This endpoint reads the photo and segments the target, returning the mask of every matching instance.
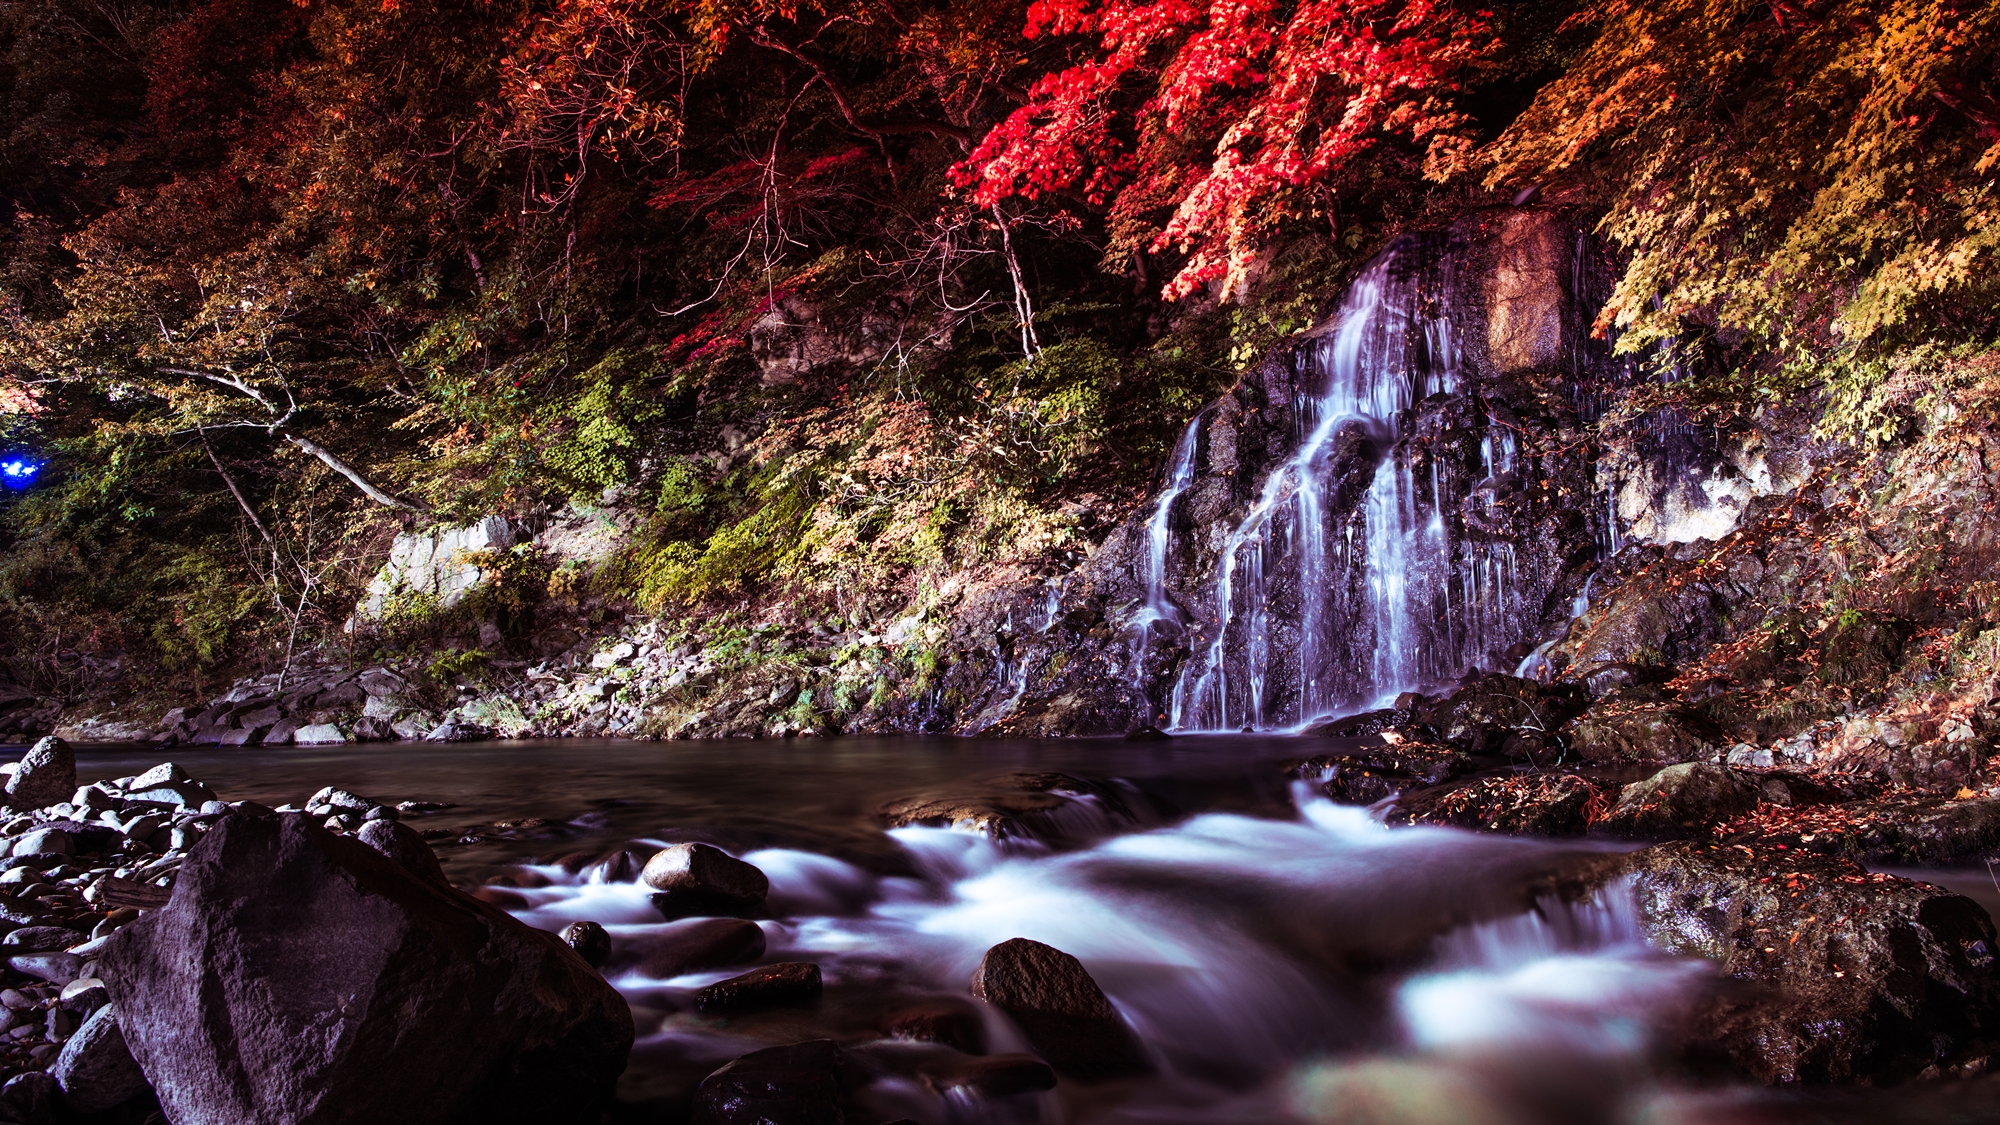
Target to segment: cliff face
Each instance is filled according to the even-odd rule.
[[[1902,774],[1971,777],[1977,766],[1899,748],[1979,729],[1980,690],[1953,679],[1950,717],[1908,702],[1914,684],[1961,676],[1967,653],[1925,656],[1924,672],[1904,671],[1946,628],[1965,649],[1983,635],[1992,501],[1977,412],[1912,415],[1910,437],[1890,451],[1855,450],[1814,437],[1810,403],[1605,410],[1640,386],[1638,374],[1588,333],[1609,267],[1572,217],[1553,207],[1477,211],[1444,230],[1403,238],[1366,268],[1324,322],[1257,364],[1189,421],[1153,493],[1128,501],[1084,496],[1064,511],[1066,543],[922,576],[902,589],[859,593],[832,612],[773,594],[705,613],[649,617],[614,601],[580,595],[524,600],[508,582],[525,557],[560,578],[613,564],[635,520],[615,502],[528,525],[479,524],[482,551],[451,530],[406,534],[354,622],[363,633],[412,605],[455,609],[479,657],[419,650],[384,676],[313,659],[168,717],[74,706],[59,720],[46,700],[10,699],[0,730],[212,741],[557,734],[755,737],[897,731],[1001,735],[1119,734],[1146,725],[1182,730],[1286,729],[1387,704],[1402,692],[1446,693],[1477,672],[1587,681],[1601,669],[1675,687],[1671,710],[1710,725],[1689,744],[1807,742],[1897,761]],[[1587,737],[1624,738],[1633,718],[1610,703],[1579,718]]]
[[[1258,364],[1189,422],[1155,492],[1133,503],[1079,501],[1067,514],[1074,546],[927,577],[913,589],[823,615],[766,598],[762,623],[628,616],[616,604],[516,605],[506,595],[509,550],[521,543],[558,571],[605,566],[633,525],[615,504],[527,527],[490,519],[472,531],[404,535],[350,626],[366,631],[414,609],[479,616],[477,645],[493,659],[475,668],[404,667],[403,686],[358,704],[320,669],[237,689],[238,703],[273,699],[291,726],[336,726],[350,735],[419,737],[433,730],[698,735],[898,730],[1037,735],[1119,733],[1143,725],[1192,729],[1287,728],[1413,689],[1438,689],[1475,670],[1511,669],[1563,626],[1600,560],[1668,494],[1677,512],[1713,499],[1689,479],[1715,458],[1688,443],[1609,449],[1590,426],[1628,373],[1588,331],[1607,284],[1609,262],[1562,209],[1533,207],[1475,212],[1444,230],[1403,237],[1362,272],[1329,318]],[[181,738],[222,738],[241,723],[216,717],[180,728]],[[324,701],[299,687],[327,681]]]

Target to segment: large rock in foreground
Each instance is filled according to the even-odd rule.
[[[1670,951],[1716,960],[1730,984],[1700,1011],[1691,1025],[1687,1051],[1693,1061],[1769,1082],[1864,1080],[1892,1081],[1939,1069],[1980,1065],[2000,1027],[2000,971],[1996,971],[1996,931],[1985,910],[1971,900],[1925,884],[1865,870],[1845,861],[1803,853],[1683,842],[1653,846],[1629,857],[1642,917],[1655,943]]]
[[[169,904],[112,936],[99,960],[128,1045],[172,1121],[240,1125],[378,1121],[475,1122],[594,1122],[634,1042],[631,1016],[625,1001],[556,936],[531,929],[497,909],[416,876],[363,844],[335,836],[296,815],[226,817],[189,853]]]
[[[1037,1051],[1060,1073],[1091,1082],[1147,1072],[1151,1068],[1132,1034],[1095,981],[1077,958],[1040,942],[1017,937],[988,949],[970,983],[973,995],[995,1005],[1012,1017]]]

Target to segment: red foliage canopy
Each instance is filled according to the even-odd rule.
[[[1451,104],[1465,74],[1496,49],[1489,12],[1464,12],[1441,0],[1059,0],[1036,0],[1029,13],[1026,35],[1089,35],[1098,40],[1096,57],[1047,75],[1033,85],[1028,101],[992,131],[953,174],[983,204],[1074,189],[1112,213],[1116,251],[1178,250],[1189,257],[1165,288],[1168,298],[1179,298],[1212,280],[1238,281],[1276,222],[1312,209],[1314,192],[1332,188],[1386,137],[1400,137],[1426,149],[1433,168],[1451,166],[1470,144],[1466,117]]]

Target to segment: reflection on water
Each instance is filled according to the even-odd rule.
[[[727,848],[763,869],[771,881],[764,961],[816,961],[828,985],[817,1008],[724,1018],[693,1012],[693,992],[741,968],[654,979],[629,966],[610,973],[633,1006],[641,1035],[622,1089],[621,1121],[670,1120],[703,1073],[761,1046],[829,1036],[848,1044],[865,1121],[976,1122],[1473,1122],[2000,1121],[1987,1085],[1963,1083],[1885,1102],[1866,1092],[1816,1096],[1675,1088],[1658,1049],[1711,976],[1706,964],[1665,957],[1645,944],[1629,887],[1616,881],[1580,896],[1564,875],[1589,862],[1589,847],[1427,828],[1393,829],[1282,783],[1275,763],[1301,747],[1283,739],[1209,738],[1150,744],[913,739],[778,743],[510,743],[271,750],[173,750],[171,757],[226,796],[283,804],[331,783],[383,800],[450,801],[459,807],[414,822],[458,829],[535,817],[550,823],[485,843],[440,848],[455,877],[471,881],[503,864],[527,863],[519,918],[551,931],[583,918],[605,924],[619,949],[657,943],[691,924],[662,921],[641,884],[605,879],[605,868],[532,862],[566,853],[698,838]],[[982,1099],[934,1094],[915,1070],[943,1048],[884,1040],[878,1027],[897,1004],[965,993],[984,950],[1014,936],[1046,942],[1080,958],[1138,1034],[1158,1073],[1115,1087]],[[1070,848],[941,828],[883,829],[874,812],[885,800],[921,792],[976,794],[990,777],[1017,770],[1062,771],[1087,780],[1122,779],[1144,817],[1114,815],[1087,793],[1057,817]],[[125,775],[161,759],[157,749],[81,749],[84,779]],[[1004,1016],[981,1006],[992,1050],[1026,1048]]]

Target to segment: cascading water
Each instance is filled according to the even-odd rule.
[[[1175,447],[1165,475],[1165,485],[1147,525],[1147,564],[1145,605],[1131,622],[1136,634],[1130,664],[1134,680],[1143,680],[1146,672],[1146,658],[1160,629],[1184,626],[1184,613],[1166,594],[1167,562],[1172,540],[1171,519],[1175,503],[1196,479],[1196,456],[1204,414],[1197,414],[1187,425]]]
[[[1499,496],[1517,485],[1514,439],[1464,387],[1451,309],[1451,258],[1433,241],[1411,238],[1384,253],[1352,284],[1330,331],[1301,351],[1298,362],[1319,391],[1293,405],[1302,438],[1290,458],[1271,472],[1246,516],[1228,537],[1217,563],[1206,641],[1184,666],[1172,696],[1171,721],[1179,730],[1277,729],[1457,678],[1516,641],[1531,628],[1512,545],[1489,525],[1500,523]],[[1460,405],[1460,425],[1417,409],[1437,397]],[[1454,452],[1466,434],[1481,431],[1476,459]]]
[[[1295,788],[1297,817],[1282,821],[1211,812],[1170,828],[1111,835],[1082,850],[1058,852],[1035,842],[942,828],[902,828],[890,833],[909,857],[909,876],[875,876],[824,854],[772,847],[744,854],[771,879],[766,957],[820,964],[829,986],[925,996],[961,991],[984,950],[1015,936],[1044,942],[1080,958],[1136,1033],[1158,1073],[1111,1120],[1244,1121],[1285,1119],[1242,1102],[1269,1094],[1290,1070],[1332,1055],[1413,1050],[1438,1059],[1466,1049],[1536,1054],[1578,1048],[1595,1059],[1635,1059],[1651,1046],[1651,1034],[1704,970],[1701,963],[1663,957],[1644,943],[1630,887],[1615,881],[1582,903],[1544,899],[1524,916],[1517,888],[1570,852],[1562,845],[1423,828],[1388,829],[1357,808],[1335,806],[1304,785]],[[725,1060],[758,1046],[753,1025],[704,1018],[692,1009],[693,991],[739,969],[698,972],[662,980],[615,960],[607,976],[632,1002],[640,1027],[637,1060]],[[545,886],[520,889],[519,917],[548,931],[587,918],[605,923],[620,950],[671,940],[703,922],[659,922],[646,886],[548,866],[529,868]],[[957,1105],[917,1085],[886,1079],[867,1092],[879,1117],[1054,1123],[1063,1113],[1041,1103]],[[1365,983],[1354,966],[1415,960],[1429,967],[1413,976]],[[995,1051],[1025,1049],[1011,1025],[989,1012],[986,1032]],[[1078,807],[1105,832],[1117,831],[1095,808]]]

